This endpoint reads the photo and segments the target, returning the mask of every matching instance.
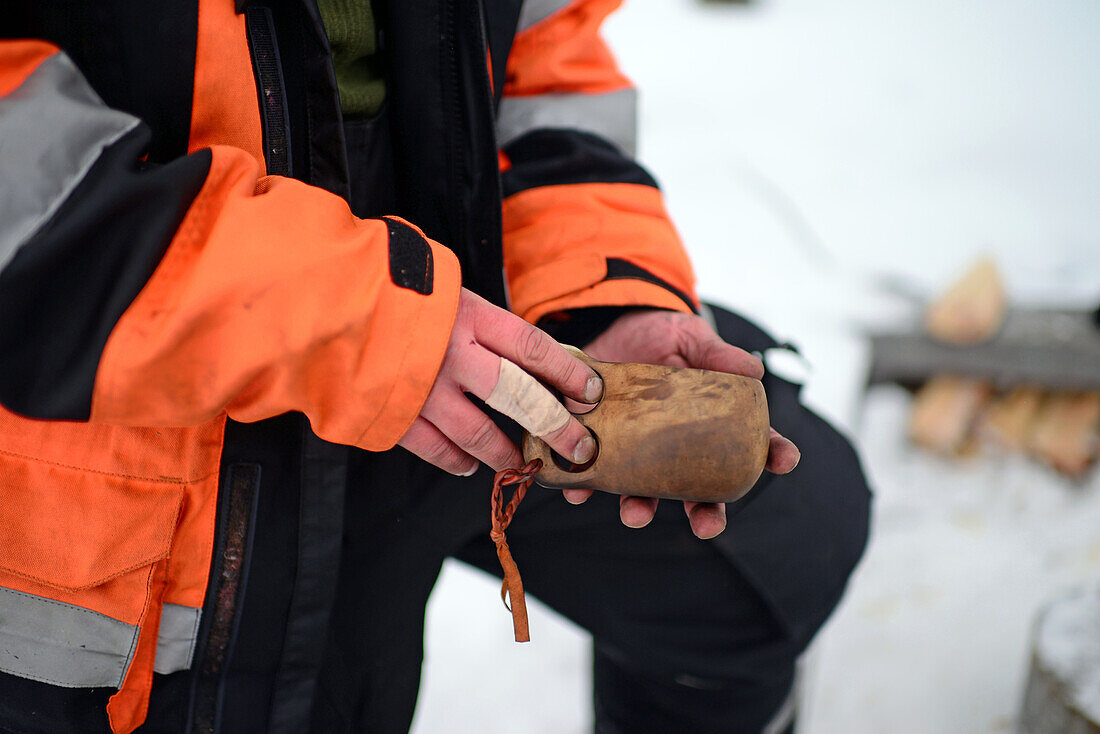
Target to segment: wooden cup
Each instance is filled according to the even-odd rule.
[[[575,417],[594,434],[599,447],[595,460],[577,467],[555,454],[544,441],[525,432],[521,446],[525,461],[540,457],[544,464],[535,481],[548,489],[584,488],[629,495],[710,502],[731,502],[745,495],[761,475],[767,459],[770,435],[767,402],[760,380],[706,370],[640,364],[600,362],[580,353],[576,354],[599,374],[604,382],[604,396],[593,410]]]

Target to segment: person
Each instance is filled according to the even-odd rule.
[[[538,382],[588,404],[600,398],[599,377],[558,343],[578,344],[598,359],[694,366],[763,378],[775,426],[803,447],[802,469],[794,443],[773,431],[767,477],[735,505],[684,504],[571,492],[531,492],[510,532],[528,590],[594,633],[595,728],[600,732],[749,731],[787,727],[795,660],[835,604],[866,540],[867,490],[848,442],[797,402],[797,387],[765,372],[757,356],[775,341],[739,317],[718,310],[715,319],[731,347],[701,315],[689,263],[651,176],[633,160],[633,91],[598,34],[616,0],[463,0],[410,3],[320,0],[180,0],[159,4],[18,2],[0,27],[0,462],[0,728],[14,732],[396,732],[408,729],[419,687],[424,606],[444,558],[454,556],[499,574],[487,530],[490,471],[520,464],[515,418],[576,462],[592,456],[593,440]]]

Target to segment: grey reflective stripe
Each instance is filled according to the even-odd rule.
[[[103,150],[140,124],[136,117],[107,108],[88,84],[70,59],[61,52],[45,59],[14,91],[0,99],[0,272],[14,258],[18,250],[53,214],[87,173]]]
[[[0,670],[18,676],[66,687],[120,687],[136,648],[139,628],[88,609],[17,591],[0,587]]]
[[[559,10],[571,4],[572,0],[524,0],[520,13],[517,32],[522,31],[543,20]]]
[[[189,669],[191,664],[196,644],[202,609],[166,603],[162,609],[154,667],[155,673],[166,674]]]
[[[614,144],[630,157],[634,156],[636,145],[636,91],[630,87],[622,90],[600,94],[546,94],[529,97],[507,97],[502,100],[497,122],[498,145],[503,147],[525,133],[542,128],[567,128],[595,134]]]

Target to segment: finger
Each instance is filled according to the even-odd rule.
[[[596,443],[589,433],[549,390],[511,361],[480,348],[470,351],[472,360],[484,363],[470,366],[476,374],[467,388],[492,408],[513,419],[533,435],[540,437],[558,454],[576,464],[585,464],[596,455]],[[491,375],[493,362],[496,368],[496,382],[486,391],[486,375]]]
[[[410,428],[397,444],[431,464],[450,473],[460,476],[470,476],[475,473],[479,466],[479,462],[461,449],[437,428],[427,420],[418,416]]]
[[[658,502],[657,498],[651,498],[628,496],[621,496],[620,501],[620,519],[625,526],[636,529],[645,527],[651,522],[655,514]]]
[[[574,415],[582,415],[595,409],[597,405],[579,402],[563,395],[562,401],[568,411]]]
[[[727,524],[726,509],[725,505],[720,503],[705,503],[685,501],[684,506],[692,532],[700,539],[711,539],[723,532]]]
[[[428,401],[421,414],[459,448],[471,456],[487,464],[497,471],[507,468],[514,468],[523,465],[522,457],[517,447],[486,414],[476,407],[464,396],[456,395],[453,400]]]
[[[562,456],[567,458],[576,467],[573,471],[582,471],[595,458],[598,450],[596,441],[586,428],[571,415],[569,420],[559,429],[541,437],[544,441]]]
[[[702,319],[693,319],[686,328],[680,330],[679,335],[680,340],[679,351],[688,364],[696,368],[712,370],[760,379],[764,376],[764,366],[760,359],[739,348],[733,346],[723,341]]]
[[[561,492],[568,503],[575,505],[580,505],[587,501],[593,494],[595,490],[583,489],[566,489]]]
[[[773,427],[770,434],[768,458],[765,467],[767,471],[777,474],[786,474],[793,470],[799,462],[801,457],[800,451],[794,443],[780,434]]]
[[[599,375],[541,330],[507,312],[502,312],[490,318],[478,321],[475,333],[478,342],[493,352],[514,362],[525,371],[538,377],[562,392],[566,396],[589,404],[597,402],[602,395],[603,385]]]

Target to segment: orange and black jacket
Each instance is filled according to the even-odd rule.
[[[235,577],[258,473],[239,448],[267,422],[297,415],[312,428],[289,440],[302,481],[300,546],[325,537],[322,494],[339,472],[339,444],[374,451],[392,448],[419,412],[442,361],[462,284],[535,323],[564,323],[610,307],[652,306],[686,311],[696,306],[691,269],[652,178],[634,162],[634,93],[597,33],[618,0],[422,0],[390,3],[381,16],[394,172],[376,182],[394,202],[390,216],[361,220],[348,209],[349,177],[339,103],[326,38],[313,0],[177,0],[16,2],[0,19],[0,520],[0,673],[61,686],[112,690],[107,710],[114,732],[129,732],[144,720],[153,674],[217,664],[229,634]],[[272,716],[294,731],[295,711],[288,707]],[[204,678],[196,695],[200,723]]]

